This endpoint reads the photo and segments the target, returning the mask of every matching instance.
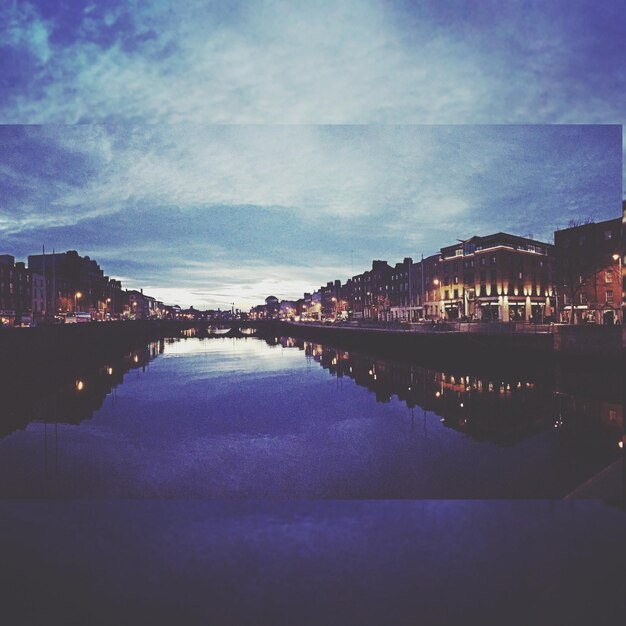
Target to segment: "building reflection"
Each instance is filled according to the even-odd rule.
[[[547,432],[569,446],[617,452],[623,431],[623,410],[621,398],[621,384],[618,372],[598,372],[594,374],[572,370],[556,370],[548,376],[534,372],[510,374],[460,372],[452,370],[446,372],[411,363],[370,356],[293,338],[287,337],[274,340],[285,348],[298,348],[337,378],[348,377],[374,394],[378,402],[388,402],[395,396],[406,404],[413,416],[415,408],[436,414],[445,426],[464,433],[478,441],[489,441],[504,445],[511,445],[540,432]]]
[[[0,379],[0,392],[2,396],[2,417],[0,421],[0,439],[17,430],[24,429],[32,422],[40,422],[44,424],[77,424],[92,417],[94,413],[101,408],[106,397],[115,391],[116,387],[123,383],[124,377],[130,370],[144,370],[150,361],[164,351],[164,341],[158,341],[100,360],[74,364],[57,365],[53,368],[34,367],[25,372],[13,372],[12,376]]]

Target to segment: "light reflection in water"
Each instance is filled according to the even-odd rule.
[[[199,338],[195,336],[154,343],[76,372],[57,388],[4,395],[5,421],[0,453],[0,495],[120,496],[285,497],[560,497],[618,455],[623,419],[618,395],[586,378],[585,385],[557,372],[548,381],[532,376],[432,370],[419,364],[380,358],[290,338]],[[65,424],[58,434],[59,469],[56,481],[42,486],[29,474],[41,466],[32,450],[49,450],[48,423]],[[415,429],[415,411],[421,411],[422,428]],[[30,443],[33,437],[45,439],[46,446]],[[133,370],[138,374],[124,380],[126,372]],[[26,431],[7,436],[13,430],[26,427]],[[148,372],[146,366],[161,353]]]

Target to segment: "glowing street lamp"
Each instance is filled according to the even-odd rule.
[[[619,292],[621,296],[620,301],[620,305],[619,305],[622,310],[622,318],[623,316],[623,309],[624,295],[623,288],[622,265],[622,259],[621,254],[615,252],[612,256],[613,261],[618,263],[618,272],[619,288]],[[623,322],[623,318],[621,321]]]
[[[75,303],[74,312],[76,313],[78,310],[78,300],[82,297],[82,293],[79,291],[78,290],[75,294]]]
[[[439,302],[440,298],[438,297],[436,298],[437,302],[437,317],[441,316],[441,303]],[[437,292],[439,289],[440,282],[438,278],[434,278],[433,280],[433,284],[435,287]]]

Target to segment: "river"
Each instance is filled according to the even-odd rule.
[[[379,357],[290,338],[198,338],[190,331],[188,336],[154,343],[47,380],[41,373],[3,390],[3,418],[0,424],[0,496],[23,498],[343,498],[354,499],[473,498],[561,498],[618,457],[623,421],[619,373],[563,371],[480,371],[434,370],[422,364]]]

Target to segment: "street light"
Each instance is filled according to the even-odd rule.
[[[74,312],[76,313],[78,310],[78,300],[82,297],[82,293],[79,291],[78,290],[75,294],[75,303]]]
[[[621,254],[615,252],[612,256],[613,261],[618,261],[618,275],[619,287],[620,299],[619,310],[622,314],[622,319],[620,320],[623,324],[623,317],[624,295],[623,288],[622,265],[622,259]]]
[[[111,298],[107,298],[106,300],[106,304],[105,319],[106,321],[106,317],[109,316],[109,307],[111,300]]]
[[[437,317],[441,317],[441,303],[439,302],[439,298],[436,298],[437,302]],[[440,282],[438,278],[434,278],[433,281],[434,286],[438,289]]]

